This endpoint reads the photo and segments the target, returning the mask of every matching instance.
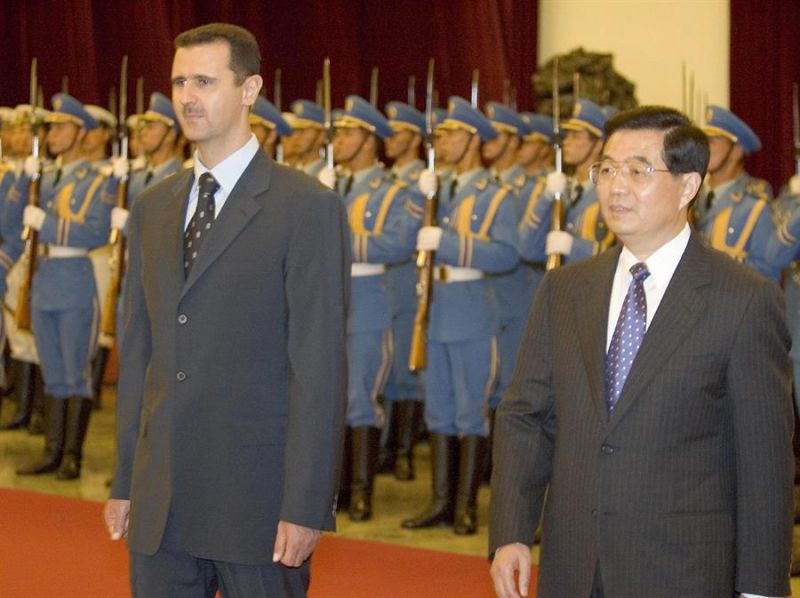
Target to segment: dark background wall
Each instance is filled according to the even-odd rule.
[[[107,105],[110,87],[117,85],[122,54],[129,54],[129,107],[133,109],[134,80],[139,76],[145,77],[145,99],[155,90],[169,94],[169,80],[174,36],[183,30],[212,21],[226,21],[245,26],[255,34],[262,48],[262,71],[271,100],[273,69],[282,68],[282,105],[301,97],[313,99],[325,56],[331,56],[333,106],[343,105],[344,96],[354,93],[368,97],[371,67],[380,67],[379,106],[391,100],[405,100],[409,75],[416,75],[417,106],[424,106],[424,84],[429,56],[436,58],[436,83],[442,107],[451,93],[468,97],[472,68],[480,69],[480,102],[502,99],[503,79],[508,77],[519,91],[519,108],[532,108],[529,78],[536,66],[537,0],[323,0],[268,0],[259,2],[236,0],[136,0],[125,4],[106,0],[66,0],[60,3],[43,0],[5,0],[0,8],[0,50],[4,74],[0,94],[0,106],[28,102],[29,67],[32,56],[38,58],[40,78],[48,105],[50,95],[60,90],[62,75],[69,75],[69,92],[85,102]]]
[[[4,0],[0,6],[0,62],[2,66],[0,106],[27,102],[30,59],[36,55],[46,99],[60,89],[63,74],[70,77],[70,92],[85,102],[107,104],[109,88],[117,84],[121,55],[129,54],[129,108],[133,109],[134,80],[141,75],[145,80],[145,99],[155,89],[168,94],[173,36],[186,29],[215,20],[230,21],[251,29],[261,43],[268,98],[272,98],[272,75],[275,68],[283,69],[282,104],[301,97],[313,99],[325,56],[331,56],[333,104],[339,106],[350,92],[368,96],[371,67],[380,67],[379,105],[394,99],[405,99],[409,74],[417,77],[417,106],[422,108],[427,60],[433,56],[437,62],[436,82],[442,107],[450,94],[468,96],[472,68],[481,69],[480,103],[502,99],[503,80],[508,78],[517,90],[519,109],[533,109],[529,78],[536,66],[537,0],[138,0],[126,3],[103,0]],[[766,148],[748,159],[749,170],[779,186],[794,172],[790,83],[800,80],[800,55],[796,43],[796,32],[800,27],[800,2],[784,0],[754,3],[750,0],[731,0],[731,107],[759,133]]]

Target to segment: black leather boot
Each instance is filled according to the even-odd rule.
[[[67,409],[67,400],[47,396],[45,400],[45,416],[44,420],[45,448],[43,457],[31,465],[17,470],[17,475],[39,475],[54,472],[59,468],[62,460],[65,429],[65,421]]]
[[[414,420],[418,411],[416,407],[417,402],[412,400],[394,403],[396,435],[396,456],[394,466],[394,477],[400,481],[409,481],[415,479],[414,457],[413,453],[417,422]]]
[[[352,466],[351,493],[349,509],[349,517],[351,521],[368,521],[372,515],[372,495],[375,472],[380,431],[378,428],[364,426],[352,428]]]
[[[92,399],[93,408],[99,410],[102,404],[101,400],[103,381],[110,352],[109,348],[100,346],[97,350],[95,357],[92,363],[92,389],[94,398]]]
[[[17,407],[17,411],[10,421],[0,427],[0,431],[5,430],[15,430],[27,426],[30,420],[33,406],[33,396],[35,380],[34,371],[35,366],[31,363],[10,359],[7,372],[9,396],[14,397]]]
[[[56,475],[58,480],[73,480],[80,477],[83,447],[93,406],[92,399],[81,397],[72,397],[68,399],[66,422],[66,427],[63,458]]]
[[[337,499],[337,512],[347,511],[350,505],[351,487],[352,453],[352,428],[345,426],[342,449],[342,458],[339,482],[339,489]]]
[[[482,473],[481,469],[486,443],[486,438],[472,435],[463,437],[460,444],[460,460],[454,523],[454,533],[460,535],[470,535],[477,533],[477,495]]]
[[[393,401],[383,400],[383,407],[386,418],[384,427],[382,431],[376,466],[376,472],[380,474],[393,472],[395,466],[397,453],[397,433],[398,403]]]
[[[28,432],[33,435],[43,434],[45,430],[45,404],[46,400],[45,391],[45,385],[40,366],[33,364],[33,371],[32,408],[31,418],[28,424]]]
[[[431,432],[429,438],[431,456],[433,499],[431,503],[423,513],[415,518],[404,520],[401,525],[406,529],[417,529],[443,525],[453,525],[454,484],[457,464],[457,437]]]

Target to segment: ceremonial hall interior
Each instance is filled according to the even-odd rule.
[[[327,85],[331,109],[346,109],[346,97],[357,94],[383,113],[388,102],[406,102],[427,118],[426,109],[449,109],[451,96],[459,96],[483,112],[492,101],[520,113],[553,115],[555,93],[562,121],[577,113],[578,97],[615,112],[653,103],[681,110],[701,127],[709,119],[709,106],[719,106],[746,122],[758,137],[762,149],[746,157],[746,171],[768,183],[777,199],[788,192],[792,175],[800,176],[800,134],[797,111],[800,58],[796,43],[800,19],[800,3],[788,0],[517,0],[182,0],[123,3],[92,0],[5,0],[0,7],[0,36],[4,81],[0,89],[0,124],[13,121],[15,106],[35,104],[50,110],[52,95],[65,92],[83,103],[104,107],[116,118],[106,156],[120,156],[125,118],[144,113],[154,91],[170,97],[174,37],[181,32],[206,23],[225,22],[248,28],[260,43],[264,97],[280,112],[291,115],[296,99],[324,105]],[[115,467],[116,387],[122,364],[114,333],[106,334],[92,365],[99,396],[94,396],[77,480],[58,474],[18,475],[17,470],[42,454],[43,432],[31,430],[31,413],[18,425],[25,402],[19,394],[32,385],[29,411],[42,410],[35,397],[43,393],[40,376],[20,376],[18,363],[39,361],[32,336],[17,329],[17,286],[24,284],[24,267],[17,265],[9,278],[3,332],[5,384],[0,404],[0,429],[0,447],[0,597],[129,597],[128,553],[123,542],[111,542],[101,517]],[[326,533],[312,559],[309,597],[494,597],[489,569],[489,457],[484,461],[477,493],[477,530],[455,534],[452,524],[409,529],[401,523],[420,514],[431,501],[432,451],[423,416],[425,371],[416,377],[420,388],[413,424],[413,476],[396,476],[390,463],[374,476],[371,514],[360,521],[339,508],[335,533]],[[793,595],[800,596],[800,506],[796,506],[792,578]],[[114,246],[92,250],[95,268],[106,269]],[[109,291],[108,274],[97,274],[97,301],[102,307]],[[5,141],[0,146],[0,177],[14,158]],[[389,423],[398,405],[378,395]],[[533,597],[540,548],[538,537],[533,547]],[[397,443],[386,425],[379,443]],[[789,268],[780,277],[784,286],[799,270]],[[273,157],[280,161],[284,148],[278,140]],[[124,59],[127,86],[119,88]],[[385,144],[379,156],[389,171]],[[426,159],[424,130],[419,159]],[[2,272],[10,268],[0,248]],[[800,504],[800,476],[794,499]],[[323,77],[324,64],[329,65],[329,81]]]

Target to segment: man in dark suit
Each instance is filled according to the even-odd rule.
[[[601,160],[591,169],[605,220],[623,244],[600,255],[549,273],[537,293],[513,381],[497,413],[490,529],[492,575],[498,597],[527,595],[530,570],[530,545],[546,501],[538,586],[538,598],[640,598],[729,598],[739,591],[744,596],[787,596],[793,509],[792,413],[789,341],[778,287],[725,255],[705,247],[687,225],[687,208],[700,186],[708,161],[708,142],[683,114],[668,108],[643,107],[614,117],[606,126],[607,140]]]
[[[130,213],[129,269],[117,410],[118,467],[104,517],[113,540],[128,533],[133,596],[160,597],[213,596],[219,588],[224,596],[304,596],[309,582],[309,558],[323,530],[333,528],[346,392],[345,335],[350,269],[346,220],[341,199],[308,176],[277,164],[260,151],[247,119],[261,85],[259,48],[252,34],[230,24],[211,24],[178,35],[172,71],[173,104],[186,137],[197,144],[194,169],[171,177],[139,196]]]

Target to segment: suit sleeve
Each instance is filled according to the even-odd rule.
[[[334,499],[337,491],[346,400],[346,321],[348,309],[350,281],[350,259],[347,222],[343,201],[331,191],[304,203],[308,207],[295,225],[286,260],[285,281],[288,312],[289,397],[285,476],[280,513],[281,520],[317,529],[335,529]]]
[[[794,463],[792,446],[793,424],[791,363],[789,357],[790,338],[783,317],[784,309],[782,297],[777,286],[764,284],[756,290],[738,330],[729,363],[727,388],[733,411],[737,474],[736,591],[767,596],[784,596],[790,593],[788,574],[790,565],[794,507],[793,501]]]
[[[129,499],[134,456],[139,432],[140,417],[143,399],[145,376],[151,353],[151,333],[142,280],[141,227],[141,202],[133,208],[129,222],[128,260],[124,301],[123,340],[120,349],[120,374],[117,393],[116,410],[117,464],[111,492],[111,498]]]
[[[552,335],[550,318],[553,277],[549,273],[544,279],[536,297],[526,329],[512,380],[497,411],[494,436],[489,535],[490,556],[503,545],[517,542],[532,545],[535,532],[541,517],[545,493],[551,475],[556,429],[556,421],[551,375],[551,343]]]

